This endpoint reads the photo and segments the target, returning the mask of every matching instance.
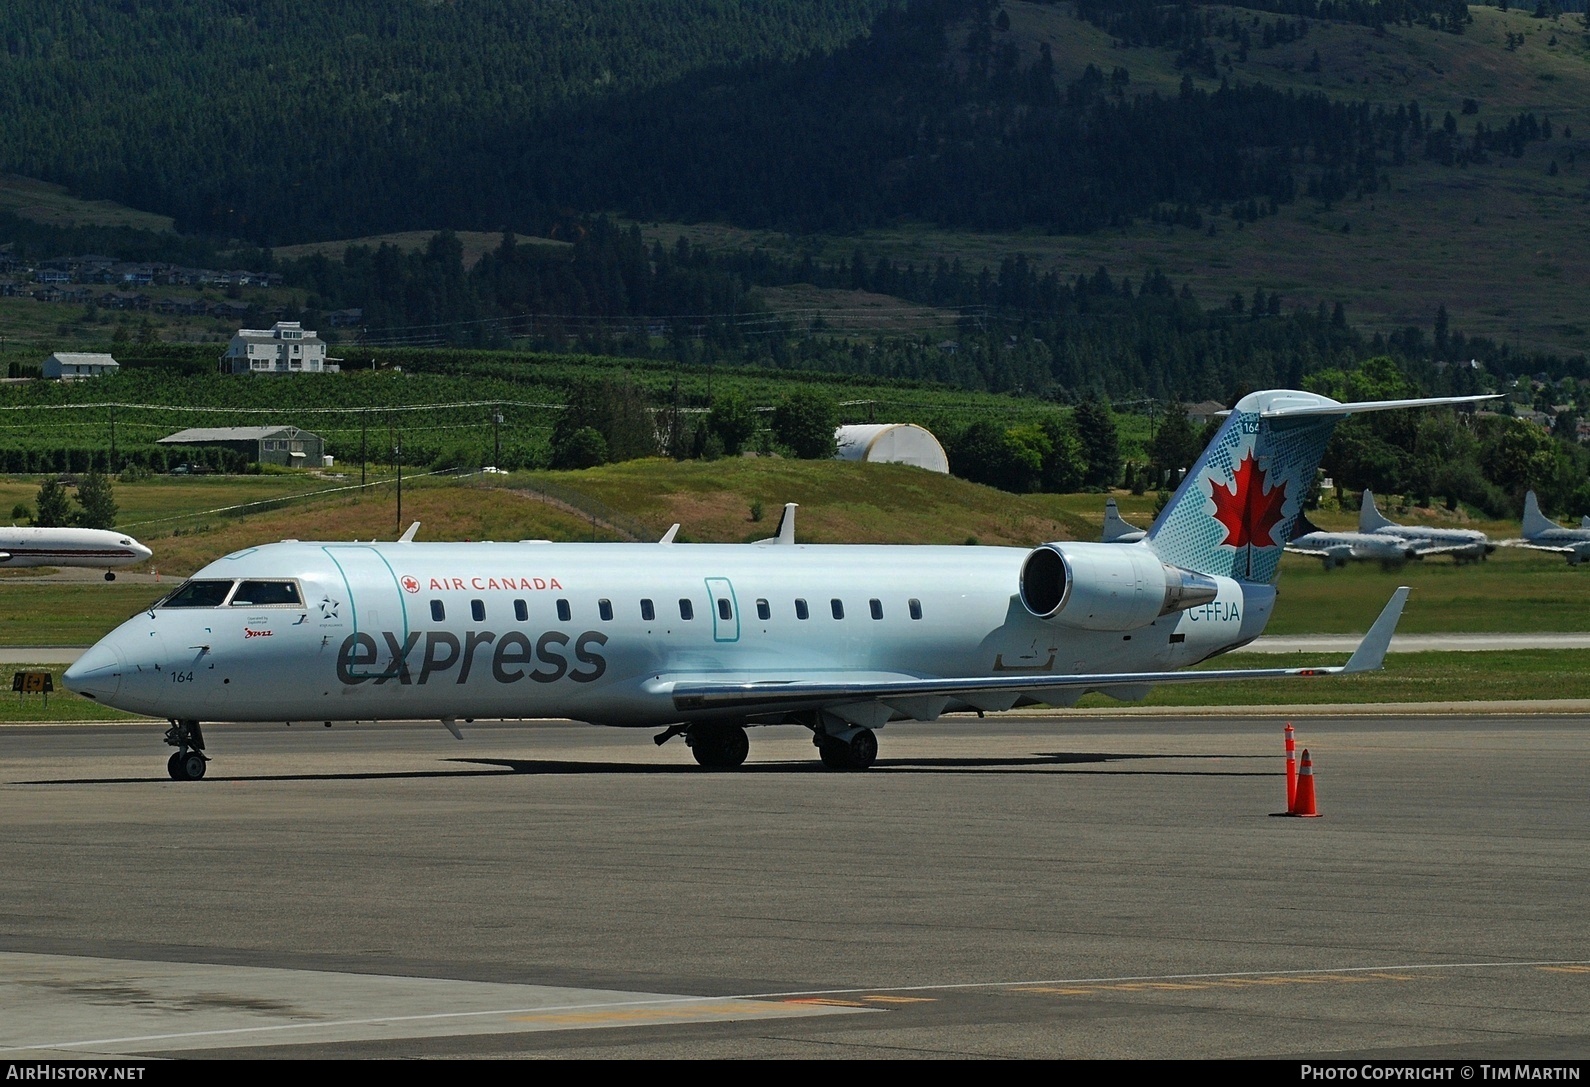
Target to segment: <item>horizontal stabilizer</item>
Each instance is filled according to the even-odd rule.
[[[1500,394],[1353,402],[1349,403],[1319,402],[1322,398],[1309,396],[1304,402],[1290,402],[1286,397],[1278,397],[1259,412],[1261,418],[1272,419],[1299,417],[1344,416],[1381,411],[1472,404],[1500,398]]]

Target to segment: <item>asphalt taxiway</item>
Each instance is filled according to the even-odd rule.
[[[1291,718],[1313,759],[1322,819],[1283,819],[1282,717],[994,717],[884,728],[878,766],[864,774],[824,771],[800,729],[754,729],[750,762],[739,772],[700,772],[679,740],[657,749],[647,733],[557,722],[472,725],[461,744],[439,726],[205,726],[214,763],[201,783],[169,781],[157,725],[0,728],[0,1057],[1004,1057],[1231,1057],[1557,1059],[1590,1057],[1590,926],[1585,905],[1590,718],[1456,715]]]

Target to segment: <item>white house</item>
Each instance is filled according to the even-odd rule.
[[[43,377],[47,379],[69,380],[113,374],[119,371],[119,364],[110,354],[57,352],[49,356],[42,364]]]
[[[222,358],[222,368],[233,373],[307,373],[336,372],[338,367],[327,364],[327,345],[314,331],[304,330],[299,322],[277,321],[270,330],[240,329],[233,338],[226,353]]]

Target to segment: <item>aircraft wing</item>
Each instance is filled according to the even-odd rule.
[[[1477,546],[1481,546],[1478,541],[1439,544],[1414,541],[1412,545],[1413,552],[1419,556],[1425,556],[1447,554],[1456,552],[1473,551]]]
[[[1337,545],[1326,547],[1308,547],[1295,544],[1287,544],[1284,549],[1286,552],[1305,556],[1324,558],[1333,557],[1350,557],[1352,548],[1346,545]]]
[[[937,716],[950,701],[963,702],[980,709],[1007,709],[1021,696],[1063,695],[1112,688],[1145,688],[1155,684],[1311,677],[1379,670],[1410,590],[1399,587],[1347,663],[1339,666],[1118,673],[960,677],[916,677],[889,673],[811,677],[731,679],[659,675],[645,685],[650,693],[670,695],[679,711],[720,710],[769,711],[840,707],[872,702],[926,721]]]
[[[1586,550],[1590,550],[1590,541],[1577,544],[1553,544],[1536,542],[1525,539],[1511,539],[1500,541],[1500,546],[1524,548],[1562,554],[1583,554]]]

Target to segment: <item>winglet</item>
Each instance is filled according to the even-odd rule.
[[[1409,586],[1402,586],[1397,589],[1390,600],[1341,671],[1344,674],[1380,670],[1409,593]]]
[[[755,541],[758,545],[793,545],[795,541],[794,529],[795,511],[798,507],[797,503],[790,502],[784,505],[780,521],[774,536],[766,539]]]
[[[676,535],[681,527],[680,523],[674,523],[661,538],[659,542],[662,544],[670,544],[674,543]]]
[[[413,541],[420,527],[421,522],[415,521],[402,535],[397,542],[402,543],[409,543]]]

